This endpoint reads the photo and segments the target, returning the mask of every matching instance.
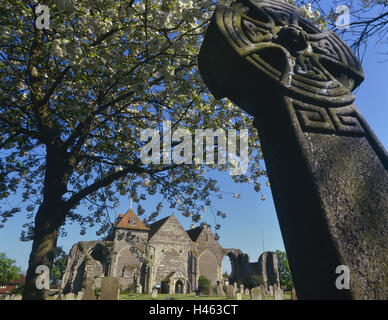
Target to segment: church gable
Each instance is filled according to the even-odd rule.
[[[174,214],[151,225],[150,240],[150,244],[157,242],[172,242],[176,243],[183,244],[191,243],[191,240],[182,226],[175,216]]]
[[[201,231],[197,237],[196,242],[198,245],[198,250],[203,251],[208,248],[221,249],[222,249],[218,242],[215,238],[215,236],[211,230],[210,227],[205,225],[206,226],[201,227]]]

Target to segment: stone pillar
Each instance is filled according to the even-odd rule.
[[[284,2],[268,0],[256,1],[245,0],[230,7],[220,6],[216,11],[210,24],[202,46],[199,58],[199,68],[204,81],[217,99],[227,97],[256,118],[254,124],[258,130],[276,210],[296,289],[300,299],[388,299],[386,262],[388,235],[388,155],[354,104],[353,90],[364,80],[363,70],[358,60],[342,40],[334,32],[322,32],[312,24],[301,18],[297,8]],[[345,265],[350,272],[350,288],[339,289],[335,283],[340,274],[336,273],[337,267]]]

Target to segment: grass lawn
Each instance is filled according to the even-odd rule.
[[[171,300],[227,300],[226,295],[220,296],[215,295],[210,297],[205,295],[199,297],[194,294],[170,294],[172,295],[166,294],[158,294],[157,299],[152,299],[151,294],[130,294],[124,293],[120,295],[120,300],[166,300],[169,296]],[[291,298],[290,293],[284,293],[283,300],[290,300]],[[250,300],[250,296],[243,295],[241,300]],[[266,296],[266,300],[274,300],[274,297],[270,296]]]
[[[152,299],[152,294],[141,294],[121,293],[120,296],[120,300],[166,300],[169,296],[171,300],[227,300],[226,295],[220,296],[215,295],[210,297],[205,295],[199,297],[194,294],[196,293],[190,294],[158,294],[158,297],[156,299]],[[290,292],[285,292],[283,296],[283,300],[291,300],[291,296]],[[250,300],[250,296],[242,295],[242,300]],[[274,300],[274,297],[270,296],[266,296],[266,300]],[[53,296],[47,298],[47,300],[54,300]],[[74,300],[77,300],[77,297],[75,296]],[[236,298],[233,300],[237,300]]]

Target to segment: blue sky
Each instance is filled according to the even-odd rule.
[[[266,178],[262,178],[262,190],[267,200],[262,201],[259,194],[254,191],[252,185],[246,184],[235,184],[227,172],[223,173],[215,172],[211,174],[216,177],[222,190],[226,192],[242,194],[240,199],[233,198],[232,194],[225,193],[223,200],[214,199],[214,207],[226,213],[228,218],[217,221],[223,224],[219,232],[221,237],[219,241],[224,248],[237,248],[248,254],[251,262],[257,261],[258,257],[263,252],[262,235],[262,229],[264,238],[264,247],[265,251],[284,250],[284,247],[273,203],[270,189],[265,186]],[[385,148],[388,149],[388,62],[380,63],[385,57],[377,53],[371,42],[363,62],[365,80],[361,86],[355,93],[357,98],[355,103]],[[31,248],[31,242],[26,243],[19,240],[22,224],[27,221],[21,212],[9,220],[4,228],[0,230],[0,252],[5,252],[7,256],[16,260],[16,264],[26,271],[28,264],[28,258]],[[80,235],[78,225],[67,226],[68,236],[58,240],[58,245],[69,251],[72,245],[79,241],[94,240],[98,238],[95,233],[96,229],[89,229],[84,237]],[[125,212],[130,206],[129,198],[123,197],[119,207],[116,212],[111,212],[112,217],[119,213]],[[144,203],[144,208],[148,214],[153,211],[158,200],[158,196]],[[178,218],[184,227],[188,230],[191,220],[177,214]],[[172,213],[171,209],[164,207],[159,218],[162,218]],[[214,226],[214,220],[209,209],[205,215],[208,222]],[[12,204],[13,198],[9,200]]]

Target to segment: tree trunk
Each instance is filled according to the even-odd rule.
[[[47,290],[37,288],[36,281],[39,274],[36,274],[36,268],[41,265],[46,266],[51,270],[56,251],[58,233],[61,226],[65,221],[66,215],[68,208],[65,209],[64,203],[62,196],[66,193],[68,179],[71,174],[71,170],[68,170],[67,159],[63,152],[55,146],[52,145],[47,147],[46,164],[46,168],[43,195],[43,201],[35,217],[33,244],[29,259],[29,266],[27,271],[25,287],[23,294],[23,300],[41,300],[46,298],[47,294]]]
[[[65,219],[65,214],[61,209],[61,202],[51,199],[49,199],[42,204],[39,209],[35,219],[34,239],[32,249],[29,260],[29,265],[26,278],[25,288],[23,294],[23,300],[41,300],[46,298],[47,290],[41,289],[41,290],[36,287],[36,279],[39,274],[35,274],[37,266],[42,265],[47,266],[51,272],[56,250],[58,232]]]

